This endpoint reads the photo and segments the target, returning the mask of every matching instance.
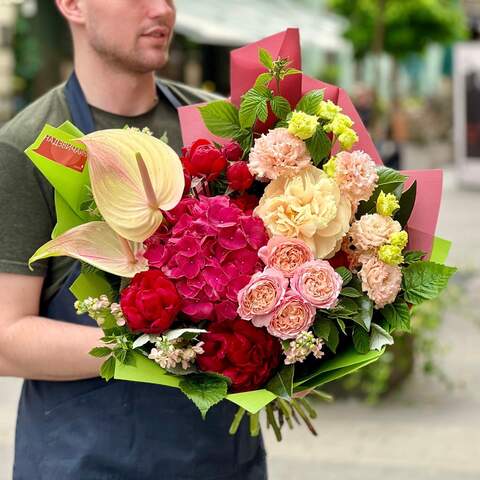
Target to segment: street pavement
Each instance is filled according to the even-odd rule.
[[[464,293],[471,303],[468,312],[447,311],[440,333],[440,342],[448,348],[440,361],[445,372],[455,382],[454,390],[448,390],[436,380],[417,370],[400,389],[376,406],[368,406],[356,400],[339,400],[332,404],[319,404],[319,415],[315,423],[319,435],[315,438],[302,428],[286,433],[283,443],[277,443],[270,431],[265,432],[271,480],[386,480],[472,480],[480,478],[480,358],[478,346],[480,342],[480,317],[473,302],[479,299],[480,287],[480,275],[475,275],[465,286]],[[446,172],[445,191],[437,234],[454,242],[448,263],[459,266],[463,271],[480,272],[480,230],[478,226],[480,218],[480,191],[466,190],[457,184],[452,170]],[[21,383],[14,379],[0,379],[0,480],[10,480],[16,404]],[[408,168],[416,168],[413,159]]]

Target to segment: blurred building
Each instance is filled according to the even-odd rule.
[[[0,0],[0,124],[5,122],[11,116],[13,109],[12,97],[14,89],[14,77],[15,61],[12,46],[12,41],[15,27],[16,15],[16,9],[13,1],[8,1]]]

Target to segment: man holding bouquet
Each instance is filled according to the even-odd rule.
[[[70,258],[57,257],[36,265],[32,272],[28,267],[28,259],[37,248],[49,240],[56,221],[53,189],[23,153],[46,123],[57,126],[69,119],[86,134],[99,129],[130,127],[148,128],[157,136],[167,133],[170,146],[179,152],[182,145],[176,107],[210,99],[206,94],[177,83],[156,81],[154,73],[167,62],[175,21],[174,0],[56,0],[57,6],[70,25],[73,40],[75,71],[66,84],[56,87],[24,110],[0,130],[0,196],[3,205],[0,238],[0,375],[24,378],[17,423],[14,479],[143,479],[211,479],[260,480],[266,478],[265,455],[261,437],[251,438],[245,424],[233,438],[227,434],[234,410],[231,404],[222,401],[203,422],[192,404],[178,390],[134,382],[105,382],[97,376],[101,360],[90,357],[87,353],[100,342],[102,331],[90,317],[77,315],[69,288],[79,272],[79,264]]]

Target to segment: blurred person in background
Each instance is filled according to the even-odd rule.
[[[79,272],[79,263],[69,258],[57,257],[35,265],[33,272],[28,269],[28,260],[35,250],[49,240],[56,222],[53,189],[23,153],[47,123],[57,126],[69,119],[85,133],[99,129],[148,126],[157,137],[167,132],[170,144],[178,153],[182,145],[177,110],[180,105],[208,100],[212,96],[177,83],[156,80],[154,72],[166,65],[177,12],[173,0],[56,0],[56,5],[70,26],[74,49],[74,72],[66,84],[59,85],[21,112],[0,130],[0,197],[2,204],[0,246],[0,375],[24,378],[17,419],[13,480],[36,479],[57,480],[116,479],[203,479],[261,480],[266,478],[265,453],[261,436],[252,439],[245,421],[236,437],[228,436],[228,428],[235,412],[232,404],[224,402],[214,407],[204,422],[196,408],[179,390],[135,382],[103,381],[98,375],[101,360],[89,356],[88,352],[99,343],[103,333],[88,316],[78,316],[74,309],[74,298],[68,289]]]

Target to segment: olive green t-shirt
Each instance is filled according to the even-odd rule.
[[[0,129],[0,272],[41,276],[45,277],[42,294],[42,303],[50,300],[65,280],[74,261],[67,257],[55,257],[34,263],[32,272],[28,267],[28,259],[43,244],[50,240],[52,231],[56,222],[53,188],[24,153],[25,148],[32,144],[46,123],[57,126],[71,119],[64,93],[64,84],[53,89],[26,108]],[[138,116],[126,117],[113,114],[91,107],[97,129],[122,128],[126,125],[140,128],[149,127],[156,137],[160,137],[166,132],[170,146],[179,153],[182,145],[180,129],[177,112],[167,101],[161,98],[158,104],[150,111]],[[166,82],[183,105],[219,98],[214,95],[173,82]]]

